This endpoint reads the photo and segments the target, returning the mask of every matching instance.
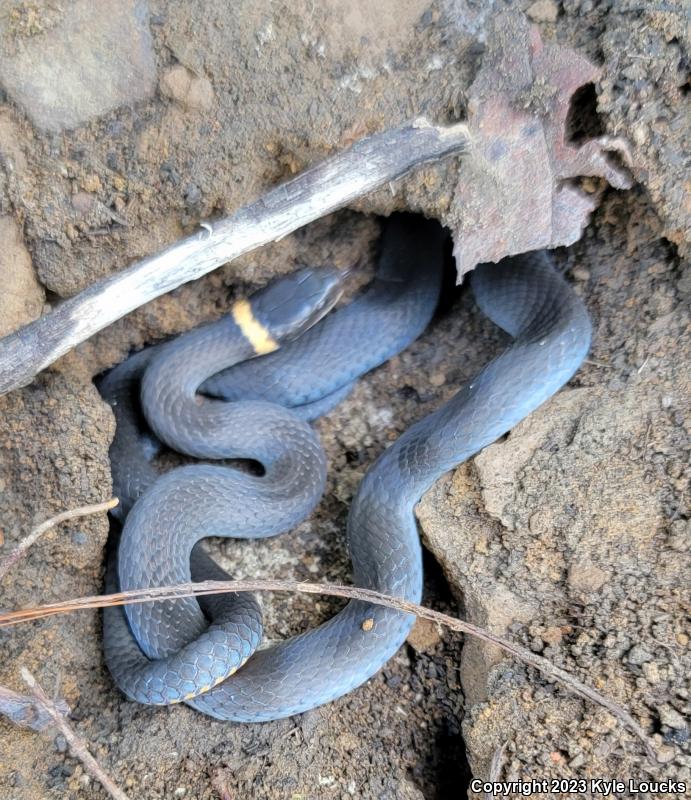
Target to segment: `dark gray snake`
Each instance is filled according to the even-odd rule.
[[[306,270],[271,285],[234,308],[231,316],[133,356],[104,377],[100,391],[113,404],[119,426],[111,452],[115,487],[126,515],[116,559],[111,559],[108,572],[109,588],[133,589],[227,576],[197,544],[207,536],[259,538],[287,531],[313,510],[323,491],[326,471],[323,449],[308,422],[341,400],[359,375],[388,359],[420,334],[433,314],[441,284],[443,235],[437,223],[397,214],[386,224],[377,278],[365,294],[304,332],[333,302],[336,279],[332,270]],[[354,584],[418,602],[422,586],[421,552],[413,508],[435,480],[510,430],[569,380],[588,352],[591,329],[586,309],[543,254],[532,254],[475,269],[470,280],[478,306],[514,339],[509,346],[446,404],[411,428],[371,466],[353,501],[347,522]],[[104,611],[104,645],[107,662],[117,684],[130,698],[155,705],[184,701],[215,718],[251,722],[290,716],[337,698],[366,681],[400,648],[413,624],[412,616],[355,600],[322,626],[265,649],[257,649],[262,635],[259,607],[249,594],[138,604]],[[261,476],[214,464],[185,465],[159,477],[149,462],[157,441],[201,459],[244,458],[261,464]],[[253,355],[290,341],[273,354],[253,359]],[[145,419],[154,434],[143,436]]]

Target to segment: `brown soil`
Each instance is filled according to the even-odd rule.
[[[638,744],[604,713],[567,695],[535,674],[455,635],[421,631],[375,679],[343,700],[297,718],[255,727],[209,721],[184,707],[151,710],[128,702],[115,690],[101,658],[99,618],[90,612],[2,631],[1,684],[22,691],[18,668],[28,665],[47,690],[66,697],[76,726],[106,770],[134,797],[441,798],[462,795],[471,774],[484,779],[494,750],[508,742],[502,777],[653,777],[691,780],[686,717],[689,713],[688,561],[689,302],[691,275],[683,260],[689,232],[688,39],[676,6],[623,3],[616,13],[588,0],[521,2],[546,38],[569,44],[604,66],[596,91],[600,126],[632,140],[638,186],[628,193],[609,192],[581,242],[557,256],[594,316],[596,334],[592,354],[572,385],[506,439],[437,484],[419,508],[427,557],[427,603],[505,631],[626,705],[654,736],[662,764],[646,765]],[[489,13],[483,5],[413,0],[366,3],[291,3],[157,2],[136,19],[151,30],[158,91],[63,132],[35,127],[0,67],[0,230],[8,231],[0,321],[26,322],[51,304],[178,238],[205,217],[231,210],[353,139],[424,113],[437,122],[458,118],[480,59]],[[134,312],[64,358],[28,387],[0,399],[0,532],[9,547],[46,515],[109,497],[112,416],[92,384],[93,377],[139,347],[223,314],[230,298],[302,263],[372,264],[378,227],[374,218],[349,210],[241,259]],[[435,323],[414,346],[362,381],[349,400],[317,425],[330,458],[329,486],[318,512],[291,535],[262,543],[223,543],[215,550],[234,575],[348,580],[343,529],[350,497],[369,464],[399,433],[445,399],[498,349],[502,339],[462,290],[450,293]],[[3,583],[0,606],[14,608],[100,591],[108,520],[89,517],[49,533]],[[13,800],[103,797],[65,750],[65,744],[0,722],[0,794]],[[428,168],[362,202],[355,210],[370,215],[404,207],[440,217],[453,190],[453,168]],[[71,11],[65,4],[13,2],[0,24],[3,52],[11,54],[38,40],[37,60]],[[331,615],[338,603],[300,597],[265,599],[271,637],[289,635]],[[94,14],[107,14],[107,4],[93,3]]]

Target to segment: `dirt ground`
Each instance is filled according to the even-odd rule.
[[[472,777],[487,779],[492,755],[505,743],[501,779],[592,777],[691,780],[688,728],[691,651],[689,644],[689,339],[691,180],[689,165],[689,41],[680,3],[517,2],[547,40],[567,44],[603,66],[603,76],[583,105],[590,124],[631,141],[636,185],[630,192],[607,191],[582,240],[556,257],[593,314],[595,338],[589,359],[569,386],[507,437],[435,485],[418,509],[426,556],[426,603],[508,634],[625,705],[652,736],[660,763],[647,763],[638,744],[612,717],[490,649],[452,634],[422,628],[377,677],[344,699],[296,718],[252,727],[213,722],[184,707],[151,710],[126,701],[115,689],[102,661],[99,616],[90,612],[1,631],[0,684],[23,691],[18,668],[28,666],[47,690],[67,698],[75,725],[104,767],[133,798],[444,798],[464,795]],[[40,3],[11,1],[0,6],[0,334],[9,332],[62,299],[193,230],[200,219],[230,211],[354,139],[424,113],[438,123],[462,118],[492,15],[505,6],[446,0],[327,2],[121,2]],[[109,497],[112,418],[92,379],[139,347],[223,314],[231,298],[303,263],[374,264],[379,215],[401,207],[443,218],[458,170],[455,162],[423,170],[343,211],[160,298],[97,335],[24,388],[0,399],[0,544],[10,547],[37,522],[58,511]],[[350,498],[369,464],[400,433],[447,398],[502,346],[503,339],[462,289],[449,289],[435,322],[411,348],[362,380],[351,397],[317,426],[331,462],[327,492],[316,514],[293,533],[273,541],[217,544],[214,551],[233,575],[348,580],[344,530]],[[48,534],[1,585],[0,608],[14,608],[101,591],[106,517],[80,520]],[[0,721],[0,795],[15,800],[104,797],[66,750],[62,737],[42,737]],[[265,600],[270,637],[284,637],[329,617],[339,603],[302,597]],[[62,77],[58,99],[48,85],[54,70]],[[86,74],[98,90],[79,91]]]

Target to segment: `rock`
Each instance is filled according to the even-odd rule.
[[[418,618],[407,638],[408,644],[417,652],[427,653],[434,649],[441,639],[441,636],[438,625],[430,620]]]
[[[641,679],[642,665],[655,661],[660,666],[643,674],[664,683],[668,663],[652,636],[653,626],[644,618],[626,610],[633,597],[642,606],[640,571],[653,575],[659,562],[669,573],[657,578],[681,589],[683,568],[681,551],[660,562],[660,544],[668,537],[680,546],[687,528],[666,520],[657,494],[649,489],[649,467],[639,453],[666,453],[674,437],[682,435],[671,418],[687,390],[686,378],[657,386],[596,386],[560,392],[512,430],[506,438],[490,446],[433,487],[418,505],[417,513],[425,544],[438,560],[457,597],[462,601],[464,618],[499,634],[540,651],[546,643],[574,669],[616,681]],[[508,665],[493,666],[505,655],[468,637],[461,658],[461,681],[468,711],[463,731],[473,775],[487,775],[494,750],[507,739],[507,725],[529,758],[538,758],[537,741],[543,749],[545,728],[534,722],[537,702],[523,691],[520,676]],[[571,603],[589,608],[588,630],[575,638],[559,634],[574,623],[563,610]],[[627,644],[615,637],[603,653],[597,653],[596,637],[616,629],[624,619]],[[574,711],[561,703],[547,727],[569,725]],[[679,329],[671,322],[657,337],[679,336]],[[585,764],[604,757],[584,747]],[[672,397],[663,413],[660,409],[660,397]],[[571,766],[566,767],[576,776],[586,767]],[[651,418],[658,438],[652,440]],[[636,457],[622,457],[630,448]],[[512,625],[512,619],[532,625]],[[509,710],[521,706],[521,713]]]
[[[506,443],[496,443],[486,448],[475,457],[475,465],[480,477],[483,504],[488,514],[499,520],[504,527],[510,530],[514,529],[515,523],[511,510],[515,498],[517,478],[553,429],[578,416],[588,403],[588,392],[584,390],[574,390],[562,393],[550,401],[550,413],[532,415],[521,423],[519,428],[515,429]],[[550,523],[539,520],[539,515],[535,514],[530,519],[531,530],[536,533]]]
[[[43,307],[44,293],[36,278],[30,255],[24,243],[21,229],[12,216],[0,216],[0,271],[4,288],[0,294],[0,336],[4,336],[38,317]]]
[[[213,87],[207,78],[197,76],[182,65],[176,65],[165,72],[160,83],[160,88],[163,95],[172,99],[186,110],[208,110],[213,106],[214,98]]]
[[[86,192],[91,193],[96,193],[102,190],[102,185],[99,176],[95,174],[91,174],[86,176],[81,183],[82,187]]]
[[[0,108],[0,156],[8,172],[17,175],[21,175],[26,172],[28,164],[21,145],[22,137],[21,129],[16,120],[9,111]]]
[[[526,9],[526,13],[529,18],[536,22],[555,23],[558,16],[558,7],[554,0],[538,0]]]
[[[134,103],[151,95],[155,87],[155,68],[152,43],[147,21],[148,9],[144,0],[122,0],[116,4],[105,0],[76,0],[64,6],[61,13],[42,26],[40,13],[28,36],[11,38],[11,47],[4,44],[10,38],[11,14],[4,15],[0,20],[0,84],[38,127],[51,132],[74,128],[121,105]]]
[[[573,562],[570,566],[567,579],[570,587],[577,592],[584,594],[591,594],[598,591],[608,578],[608,573],[597,566],[586,558],[580,558]]]
[[[563,636],[561,628],[554,626],[550,626],[542,632],[541,637],[544,642],[549,645],[557,645],[561,643]]]
[[[658,665],[654,662],[648,661],[642,664],[642,671],[646,679],[651,685],[657,685],[660,681],[660,673]]]
[[[93,210],[96,200],[95,196],[85,191],[78,191],[72,196],[71,200],[73,208],[79,213],[85,215],[89,213]]]
[[[576,267],[572,272],[574,279],[580,281],[587,281],[590,279],[591,275],[590,271],[581,267]]]
[[[680,730],[686,728],[686,723],[684,717],[670,705],[665,704],[659,708],[660,719],[662,724],[674,729]]]
[[[495,582],[491,582],[482,586],[467,587],[464,597],[467,619],[493,633],[506,636],[511,625],[516,622],[527,623],[536,617],[538,610],[535,604],[527,598],[520,597],[505,586]],[[470,635],[466,640],[462,655],[460,675],[466,701],[471,706],[484,701],[488,695],[487,677],[490,669],[506,657],[505,652],[495,645],[487,643]]]
[[[626,657],[629,663],[636,666],[640,666],[646,662],[653,660],[653,656],[647,649],[638,644],[633,646]]]
[[[688,552],[691,547],[691,521],[687,520],[676,520],[670,524],[668,542],[668,546],[673,550],[680,552]]]

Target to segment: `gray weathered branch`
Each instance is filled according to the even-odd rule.
[[[193,280],[255,248],[279,239],[314,220],[344,206],[386,183],[400,177],[419,164],[436,160],[449,154],[462,152],[469,144],[468,130],[464,124],[436,128],[423,118],[412,123],[362,139],[348,149],[329,158],[269,192],[263,197],[219,221],[205,225],[202,231],[178,242],[160,253],[138,262],[65,301],[48,314],[0,340],[0,395],[26,384],[38,373],[74,347],[132,310],[186,282]]]

